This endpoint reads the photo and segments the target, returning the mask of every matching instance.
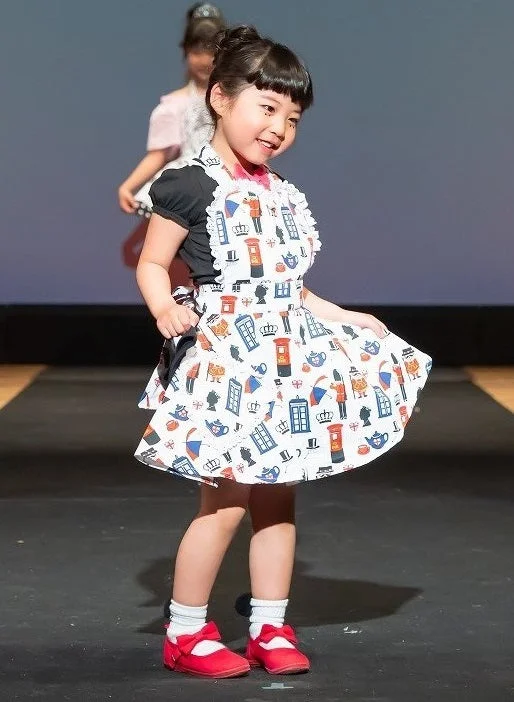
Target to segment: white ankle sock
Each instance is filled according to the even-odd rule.
[[[170,608],[170,622],[167,632],[167,636],[172,643],[176,643],[177,637],[186,634],[194,634],[201,630],[206,623],[207,609],[207,605],[197,607],[185,606],[171,599]],[[205,656],[225,647],[220,642],[207,640],[197,643],[192,650],[192,654],[199,656]]]
[[[252,607],[252,612],[250,618],[250,627],[249,631],[251,639],[255,639],[260,635],[263,624],[269,624],[276,627],[281,627],[284,622],[286,608],[288,603],[288,599],[275,601],[267,600],[260,600],[252,598],[250,603]],[[268,643],[260,643],[259,645],[268,650],[278,648],[295,648],[292,644],[283,637],[276,636]]]

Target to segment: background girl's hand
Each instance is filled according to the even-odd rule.
[[[126,213],[131,214],[135,212],[137,205],[133,195],[130,189],[123,184],[118,188],[118,195],[119,205],[122,210]]]
[[[351,311],[345,311],[345,317],[344,322],[362,328],[369,328],[380,338],[384,338],[389,333],[385,324],[375,317],[369,314]]]
[[[172,302],[170,306],[157,317],[156,321],[158,329],[163,336],[168,339],[182,334],[192,327],[197,325],[199,321],[199,317],[191,308]]]

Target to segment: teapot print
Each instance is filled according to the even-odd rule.
[[[305,357],[309,364],[315,367],[319,367],[323,365],[326,359],[326,352],[321,352],[315,353],[317,352],[312,351],[309,356]]]
[[[270,468],[263,468],[261,475],[257,475],[256,477],[265,483],[272,484],[276,482],[280,474],[280,470],[278,466],[274,466]]]
[[[288,268],[293,269],[298,265],[298,256],[294,255],[289,251],[286,256],[282,256],[282,259]]]
[[[363,347],[361,347],[364,351],[372,355],[377,355],[380,349],[380,345],[378,341],[366,341]]]
[[[176,420],[181,421],[186,421],[189,419],[188,414],[188,412],[184,405],[179,405],[177,404],[174,412],[169,412],[170,416],[174,417]]]
[[[382,433],[382,434],[377,431],[370,437],[365,437],[368,444],[373,448],[379,449],[383,447],[387,441],[388,441],[389,437],[388,433]]]
[[[216,421],[211,422],[204,420],[206,425],[213,435],[217,437],[222,436],[228,433],[230,427],[223,425],[219,419],[214,420]]]

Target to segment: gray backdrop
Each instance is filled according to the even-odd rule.
[[[424,304],[513,304],[513,236],[514,92],[512,87],[514,2],[505,0],[225,0],[219,3],[230,21],[255,23],[260,30],[290,45],[306,60],[314,78],[316,103],[303,120],[295,147],[274,165],[307,194],[325,244],[307,281],[317,293],[343,303]],[[132,270],[123,264],[120,249],[136,222],[117,210],[116,187],[144,153],[148,115],[161,94],[182,85],[183,65],[178,47],[188,3],[178,0],[45,0],[13,0],[3,7],[0,30],[1,92],[1,145],[2,238],[0,272],[0,301],[18,303],[130,303],[140,301]]]

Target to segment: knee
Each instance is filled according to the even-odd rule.
[[[201,517],[210,517],[218,527],[227,531],[233,531],[238,527],[247,510],[250,491],[249,486],[231,484],[224,480],[218,489],[209,488],[204,491],[198,516]]]
[[[227,533],[233,533],[238,527],[246,512],[246,506],[236,505],[231,506],[225,506],[214,509],[201,508],[197,516],[197,518],[207,517],[212,523],[213,528],[220,530]]]

